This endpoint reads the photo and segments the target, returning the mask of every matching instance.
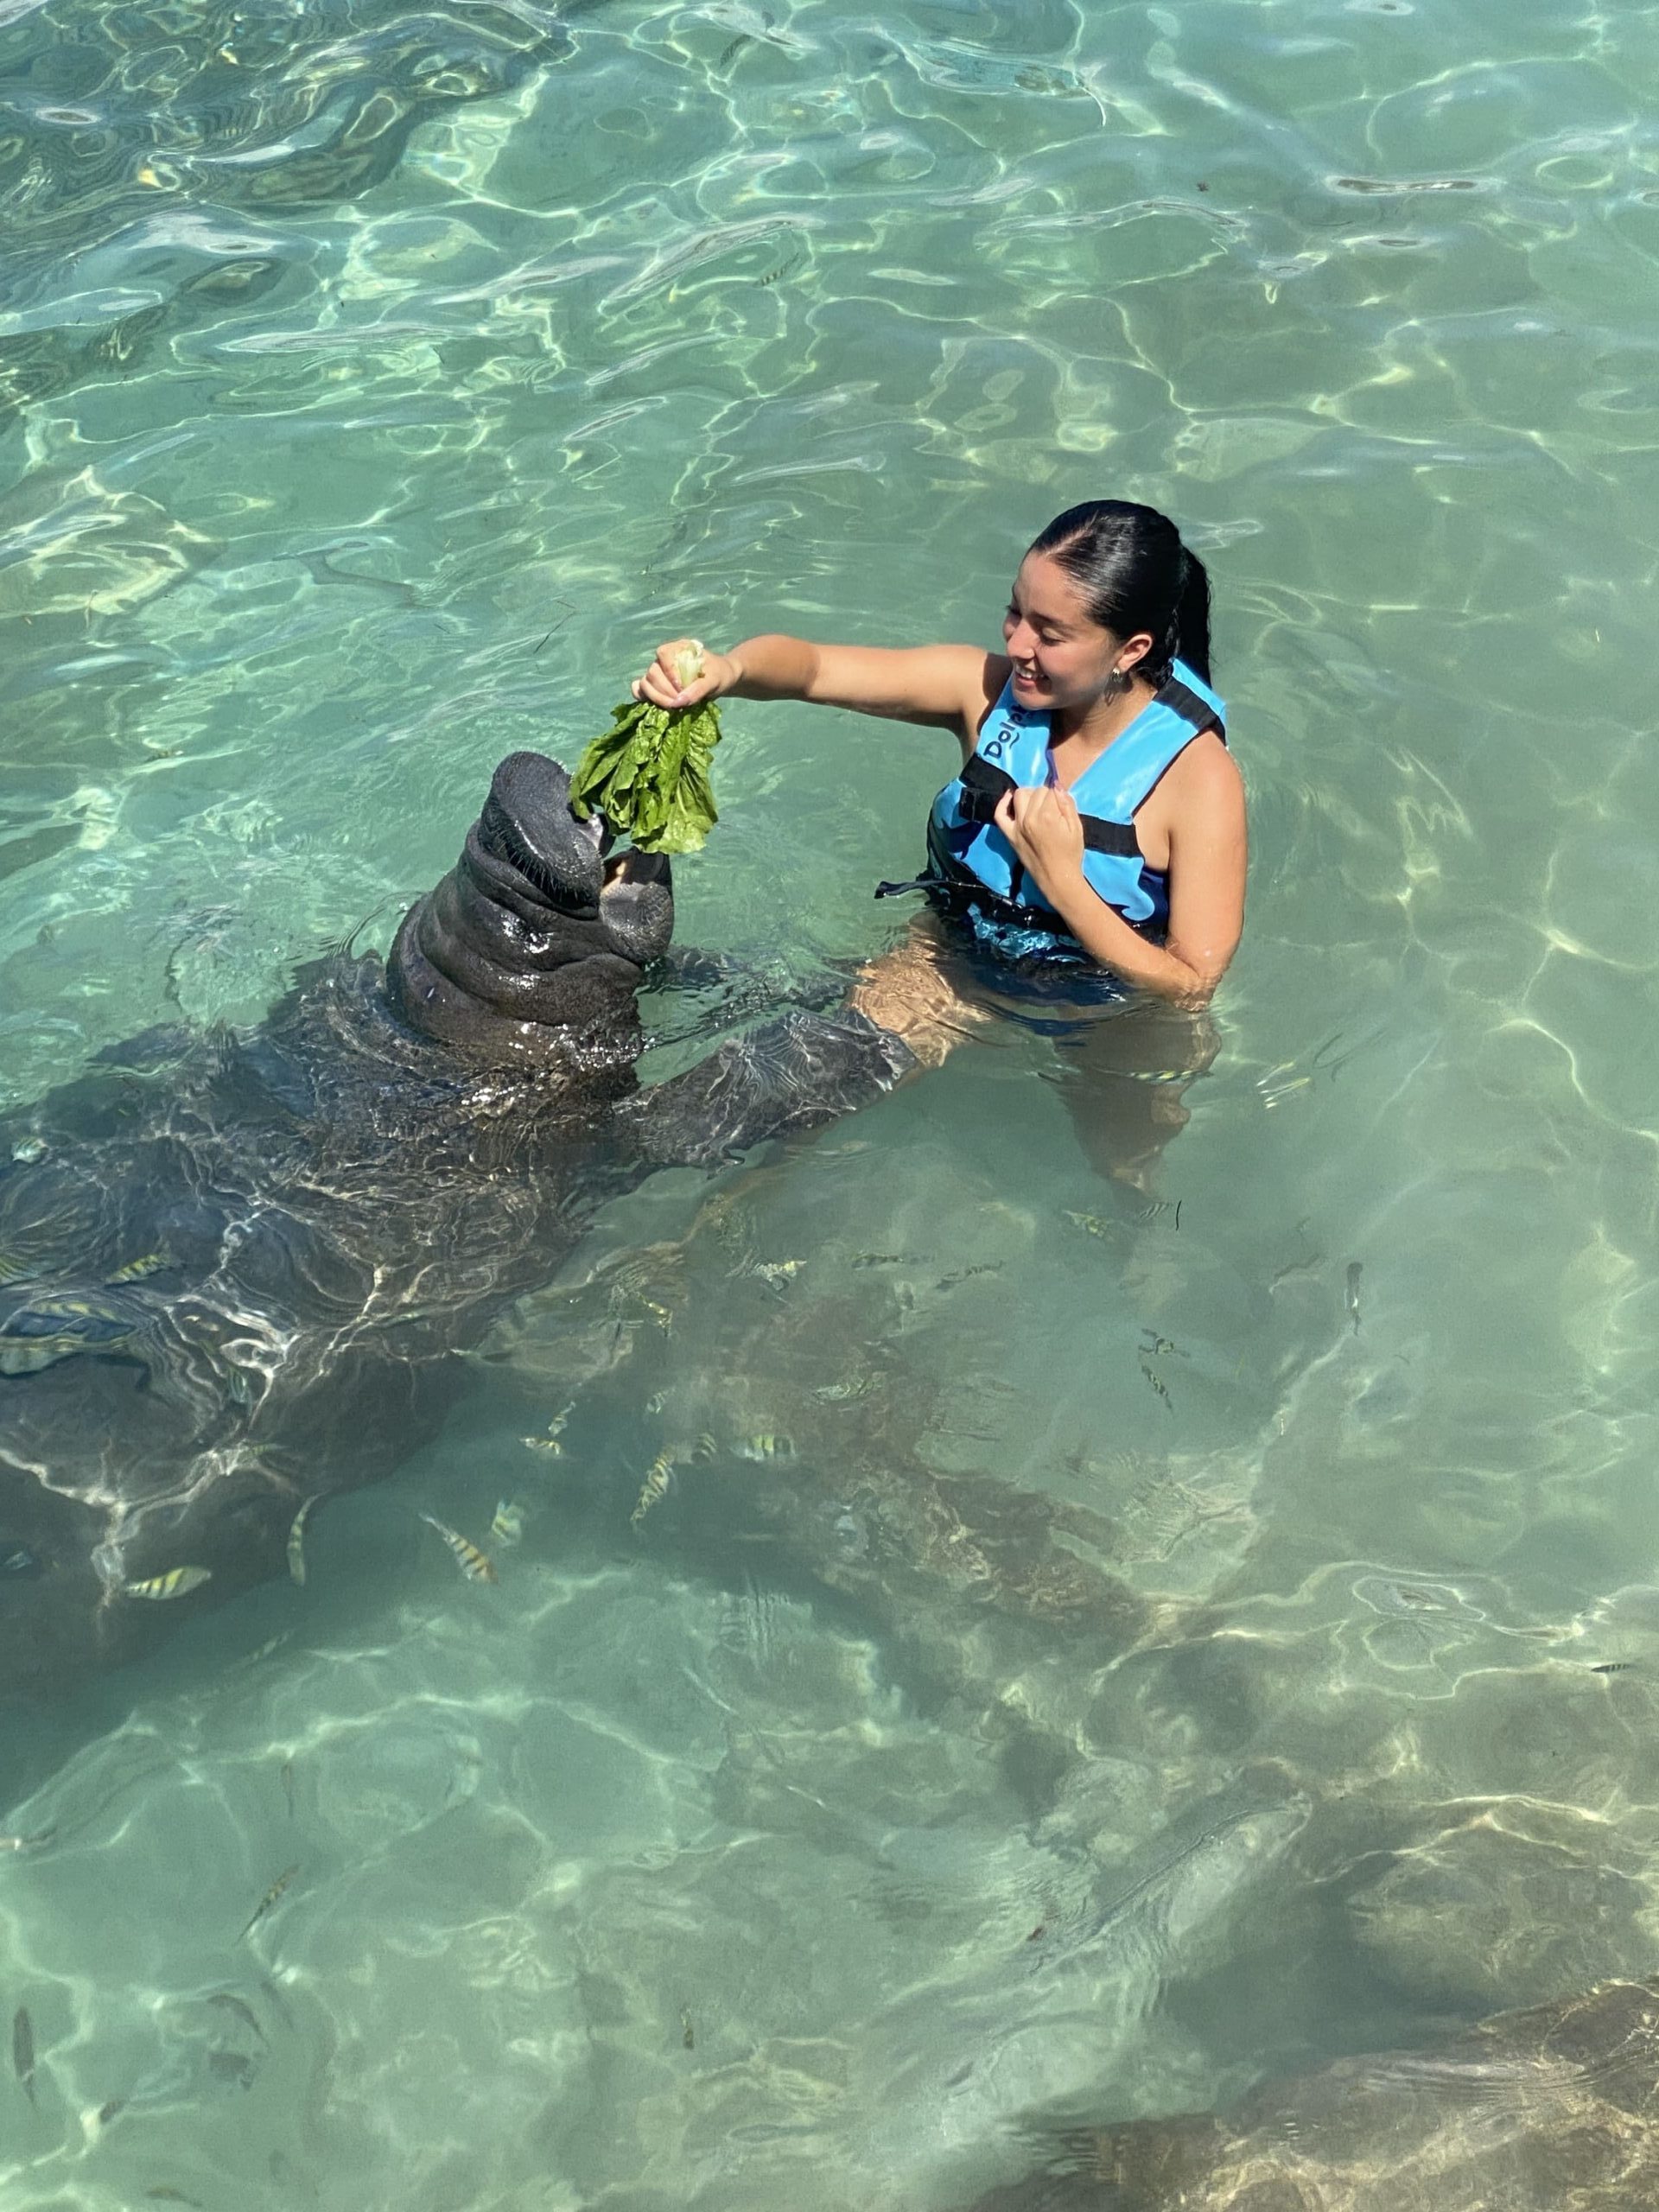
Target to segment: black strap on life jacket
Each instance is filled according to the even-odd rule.
[[[963,793],[958,810],[961,821],[982,826],[994,823],[996,806],[1007,792],[1019,786],[1007,771],[991,763],[976,751],[969,759],[961,773]],[[1157,692],[1153,704],[1168,709],[1190,725],[1195,735],[1212,728],[1225,744],[1225,729],[1216,710],[1187,684],[1173,677]],[[1084,849],[1113,856],[1140,857],[1140,849],[1132,823],[1122,823],[1081,813]]]
[[[1225,727],[1218,712],[1189,686],[1172,676],[1157,693],[1154,703],[1168,707],[1192,727],[1195,735],[1212,728],[1224,747],[1226,741]]]
[[[1059,940],[1075,942],[1075,934],[1058,915],[1052,916],[993,893],[958,863],[937,855],[925,875],[906,881],[882,881],[874,887],[874,898],[884,899],[915,893],[925,893],[936,907],[947,913],[962,916],[972,912],[1002,925],[1046,932]]]
[[[994,823],[996,807],[1005,794],[1019,787],[1011,774],[976,752],[964,766],[960,779],[963,792],[957,809],[962,822],[982,825]],[[1140,851],[1133,823],[1116,823],[1089,815],[1079,815],[1086,849],[1116,856],[1138,857]]]
[[[1029,921],[1031,910],[1018,906],[1017,893],[1023,872],[1016,864],[1013,884],[1016,897],[1007,900],[989,893],[965,869],[945,868],[930,836],[930,869],[924,876],[907,882],[883,882],[876,887],[876,898],[896,896],[914,890],[971,899],[986,908],[995,906]],[[960,774],[962,793],[957,810],[961,825],[985,826],[994,823],[996,808],[1006,793],[1020,787],[1012,776],[976,751],[969,756]],[[1152,703],[1168,708],[1191,726],[1195,737],[1211,728],[1225,745],[1225,728],[1218,712],[1190,687],[1173,676],[1160,688]],[[1084,849],[1116,857],[1141,858],[1134,824],[1079,813]]]

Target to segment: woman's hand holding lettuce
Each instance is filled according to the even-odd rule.
[[[572,781],[570,804],[579,819],[601,810],[616,831],[643,851],[677,855],[698,850],[718,817],[709,778],[712,754],[721,734],[713,697],[720,688],[719,672],[707,669],[703,648],[692,639],[663,649],[647,675],[633,686],[634,699],[617,706],[611,728],[587,747]]]

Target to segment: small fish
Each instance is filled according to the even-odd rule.
[[[152,2201],[175,2203],[194,2208],[195,2212],[202,2212],[201,2202],[169,2185],[162,2184],[148,2188],[145,2192],[146,2198]]]
[[[701,1461],[711,1461],[718,1456],[718,1446],[716,1439],[711,1433],[703,1432],[698,1437],[694,1446],[693,1457]]]
[[[683,2008],[680,2015],[683,2047],[688,2050],[695,2050],[695,2034],[694,2024],[689,2010]]]
[[[1164,1402],[1167,1410],[1173,1414],[1173,1408],[1172,1401],[1167,1389],[1151,1367],[1143,1360],[1140,1363],[1141,1373],[1154,1390]]]
[[[789,1280],[802,1271],[807,1263],[803,1258],[794,1258],[780,1262],[756,1264],[753,1270],[753,1274],[772,1285]]]
[[[38,1163],[45,1155],[48,1148],[45,1141],[38,1137],[30,1137],[18,1141],[12,1146],[11,1157],[16,1163],[29,1165]]]
[[[35,1554],[26,1547],[18,1547],[0,1558],[0,1574],[14,1576],[28,1576],[38,1571],[40,1563]]]
[[[150,1601],[165,1601],[187,1594],[200,1587],[212,1579],[212,1570],[195,1565],[183,1565],[157,1576],[137,1581],[125,1581],[121,1586],[124,1594],[130,1598]]]
[[[54,1840],[57,1833],[56,1827],[27,1834],[0,1834],[0,1853],[18,1853],[41,1848]]]
[[[16,1378],[37,1373],[63,1359],[71,1357],[84,1348],[79,1343],[70,1338],[41,1338],[25,1344],[11,1343],[0,1331],[0,1374]]]
[[[257,2016],[245,2000],[230,1991],[211,1993],[207,2000],[209,2005],[219,2007],[228,2012],[250,2029],[262,2044],[268,2044],[269,2040]]]
[[[920,1255],[908,1253],[868,1251],[854,1255],[850,1263],[855,1269],[916,1264]]]
[[[0,1374],[15,1376],[32,1375],[63,1359],[79,1354],[119,1355],[136,1332],[133,1319],[109,1306],[80,1298],[47,1299],[13,1311],[0,1327]]]
[[[666,1402],[666,1392],[658,1391],[646,1399],[644,1409],[646,1414],[654,1417],[659,1415],[664,1411]]]
[[[1173,1340],[1159,1334],[1150,1327],[1144,1327],[1141,1333],[1143,1340],[1140,1349],[1143,1358],[1148,1358],[1172,1355],[1190,1359],[1190,1355]]]
[[[1087,1213],[1068,1209],[1065,1211],[1065,1217],[1091,1236],[1105,1237],[1113,1234],[1116,1226],[1113,1221],[1093,1213]]]
[[[97,2123],[101,2127],[106,2126],[126,2107],[127,2099],[119,2096],[108,2099],[98,2109],[96,2115]]]
[[[306,1522],[318,1499],[318,1494],[308,1497],[302,1502],[292,1522],[287,1539],[286,1554],[289,1574],[295,1584],[302,1586],[308,1578],[303,1541]]]
[[[467,1580],[493,1583],[499,1582],[498,1572],[489,1556],[461,1534],[431,1515],[422,1512],[420,1517],[436,1531],[450,1550]]]
[[[940,1279],[936,1287],[938,1290],[947,1291],[977,1277],[1001,1271],[1002,1263],[985,1262],[967,1266]]]
[[[868,1376],[859,1376],[815,1389],[811,1395],[821,1402],[837,1402],[854,1399],[867,1393],[872,1386],[872,1378]]]
[[[238,1938],[238,1942],[245,1939],[257,1923],[270,1912],[282,1898],[300,1871],[299,1864],[296,1863],[283,1872],[271,1885],[257,1904]]]
[[[1634,1662],[1628,1661],[1614,1661],[1593,1664],[1589,1670],[1596,1675],[1615,1675],[1631,1670]]]
[[[26,2006],[19,2006],[14,2017],[12,2042],[15,2073],[33,2106],[37,2102],[35,2081],[35,2052],[32,2023]]]
[[[738,1456],[749,1461],[763,1463],[770,1461],[792,1459],[796,1455],[796,1446],[789,1436],[771,1433],[760,1433],[747,1439],[738,1446]]]
[[[555,1457],[563,1456],[563,1446],[559,1440],[575,1408],[575,1401],[567,1402],[548,1423],[542,1434],[532,1436],[527,1435],[521,1440],[528,1448],[543,1452]]]
[[[1046,1923],[1039,1923],[1030,1933],[1025,1941],[1033,1942],[1041,1940],[1047,1933]]]
[[[117,1269],[105,1279],[106,1287],[118,1287],[143,1281],[168,1268],[171,1263],[167,1255],[159,1249],[139,1256]]]
[[[514,1498],[498,1502],[491,1525],[491,1535],[498,1545],[510,1549],[522,1540],[524,1524],[524,1509],[521,1500]]]
[[[285,1759],[281,1765],[279,1779],[287,1804],[289,1819],[295,1816],[295,1782],[292,1759]]]
[[[670,1485],[675,1464],[674,1454],[666,1451],[658,1455],[650,1467],[630,1518],[630,1525],[638,1529],[652,1507],[666,1492]]]
[[[1354,1332],[1357,1333],[1360,1324],[1360,1300],[1359,1289],[1363,1269],[1362,1263],[1356,1261],[1349,1263],[1346,1269],[1344,1300],[1345,1310],[1352,1319]]]
[[[649,1297],[641,1296],[640,1303],[653,1318],[661,1332],[665,1335],[671,1333],[673,1320],[672,1308]]]

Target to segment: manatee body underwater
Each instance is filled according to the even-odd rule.
[[[911,1063],[904,1045],[857,1015],[785,1010],[665,1083],[640,1084],[639,987],[669,948],[674,913],[668,861],[632,851],[605,858],[599,823],[575,821],[563,767],[536,753],[503,760],[455,868],[405,916],[389,958],[343,954],[301,971],[293,991],[253,1031],[210,1033],[168,1026],[102,1054],[84,1076],[0,1123],[0,1695],[53,1690],[149,1648],[183,1616],[285,1570],[286,1536],[302,1499],[384,1478],[442,1416],[462,1381],[461,1360],[511,1300],[549,1277],[600,1205],[664,1165],[715,1165],[767,1138],[820,1125],[887,1090]],[[212,1578],[158,1605],[146,1588],[184,1566]]]
[[[1659,1983],[1617,1981],[1534,2008],[1496,2015],[1436,2049],[1338,2058],[1319,2072],[1259,2087],[1230,2112],[1128,2121],[1097,2129],[1072,2125],[1055,2139],[1046,2170],[979,2197],[962,2212],[1647,2212],[1659,2199]]]

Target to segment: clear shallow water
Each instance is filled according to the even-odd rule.
[[[370,916],[371,941],[448,865],[496,758],[528,742],[573,757],[659,635],[779,627],[887,642],[994,635],[1010,568],[1050,512],[1100,490],[1166,505],[1213,564],[1217,661],[1255,808],[1249,927],[1218,1011],[1223,1047],[1150,1191],[1121,1206],[1079,1149],[1041,1039],[1006,1031],[787,1163],[722,1192],[676,1175],[635,1195],[493,1344],[472,1402],[398,1480],[319,1516],[313,1575],[195,1625],[150,1668],[14,1731],[12,1832],[51,1838],[0,1865],[5,1992],[35,2023],[38,2105],[13,2097],[7,2202],[105,2208],[163,2186],[212,2203],[498,2207],[956,2203],[1041,2155],[1008,2121],[1033,2106],[1108,2116],[1207,2105],[1333,2051],[1414,2042],[1494,2008],[1659,1967],[1656,1947],[1653,837],[1655,15],[1392,5],[1008,9],[912,5],[874,22],[817,8],[0,9],[1,1085],[19,1104],[155,1019],[255,1020],[296,962]],[[804,977],[896,935],[868,885],[912,870],[942,755],[929,736],[787,709],[729,713],[718,836],[679,876],[679,935]],[[514,1491],[532,1509],[499,1592],[466,1586],[406,1510],[425,1504],[475,1533]],[[636,1533],[628,1518],[654,1452],[709,1433]],[[291,1863],[293,1887],[243,1946],[234,1931]],[[563,1458],[524,1446],[573,1397]],[[787,1435],[792,1459],[742,1459],[755,1433]]]

